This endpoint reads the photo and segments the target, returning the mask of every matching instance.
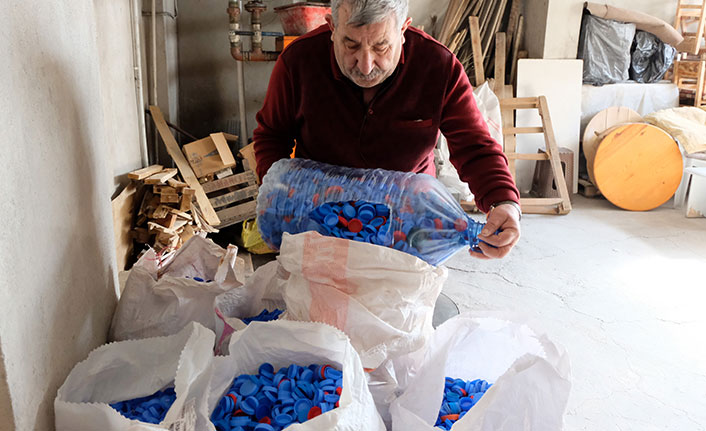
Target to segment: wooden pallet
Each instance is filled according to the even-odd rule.
[[[256,213],[256,201],[258,193],[258,187],[255,173],[251,170],[244,171],[246,172],[228,176],[217,180],[207,182],[202,184],[203,189],[207,196],[210,204],[215,211],[221,223],[216,227],[220,229],[255,217]]]

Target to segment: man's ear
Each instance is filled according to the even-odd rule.
[[[401,29],[402,33],[404,33],[411,24],[412,22],[412,18],[410,17],[408,17],[404,23]]]
[[[332,15],[330,14],[326,14],[325,17],[325,19],[332,33],[333,33],[334,29],[334,25]]]

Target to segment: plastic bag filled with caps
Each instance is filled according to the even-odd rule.
[[[290,429],[300,431],[334,430],[339,431],[384,431],[385,427],[378,413],[367,385],[366,376],[359,357],[346,335],[334,327],[320,323],[280,321],[253,322],[243,330],[234,333],[230,341],[228,356],[215,357],[211,387],[208,402],[211,419],[223,428],[223,410],[232,411],[227,417],[236,424],[250,416],[248,426],[266,423],[273,429]],[[309,394],[312,385],[316,386],[320,379],[312,378],[310,370],[331,382],[335,389],[317,395]],[[238,380],[244,376],[266,377],[254,379],[244,387]],[[286,375],[281,375],[281,368],[286,368]],[[277,379],[277,385],[269,382]]]
[[[208,417],[207,401],[212,370],[214,333],[194,321],[175,335],[110,343],[97,348],[89,354],[88,358],[76,365],[58,391],[54,404],[56,430],[61,431],[92,430],[112,431],[135,430],[164,430],[187,429],[212,430]]]
[[[563,418],[571,386],[569,358],[565,351],[548,339],[546,335],[533,328],[524,317],[507,313],[465,313],[448,320],[438,327],[429,342],[425,352],[411,354],[405,370],[398,370],[411,377],[405,382],[400,395],[391,405],[392,431],[435,431],[448,428],[453,431],[559,431],[563,429]],[[461,397],[450,398],[455,393]]]
[[[295,234],[307,231],[316,231],[323,235],[370,243],[393,248],[414,255],[433,265],[441,264],[461,248],[478,246],[478,236],[484,225],[468,217],[458,203],[438,180],[429,175],[382,170],[358,169],[330,165],[305,159],[284,159],[274,163],[264,178],[257,201],[258,225],[263,238],[273,249],[280,249],[283,232]]]

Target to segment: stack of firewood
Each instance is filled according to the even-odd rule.
[[[214,231],[203,219],[196,206],[192,206],[195,190],[177,178],[177,168],[164,169],[161,165],[153,165],[129,173],[128,177],[137,185],[137,204],[132,234],[136,242],[149,245],[158,252],[176,250],[191,237],[202,232]]]

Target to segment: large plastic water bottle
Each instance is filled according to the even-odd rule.
[[[272,249],[279,250],[284,231],[292,234],[313,231],[326,235],[391,247],[416,256],[433,265],[441,264],[463,247],[477,247],[479,241],[477,237],[484,225],[468,217],[459,204],[437,180],[430,175],[373,169],[361,169],[342,167],[304,159],[282,159],[274,164],[264,177],[257,201],[258,226],[263,239]]]

